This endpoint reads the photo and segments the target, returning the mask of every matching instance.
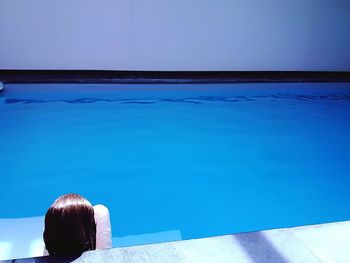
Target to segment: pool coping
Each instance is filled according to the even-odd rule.
[[[85,252],[77,259],[74,262],[80,263],[85,262],[115,262],[124,263],[128,262],[149,263],[165,262],[169,263],[210,262],[222,263],[226,262],[249,263],[267,262],[272,263],[294,263],[308,262],[313,263],[346,262],[350,262],[350,221],[322,224],[244,233],[188,240],[161,243],[138,246],[108,249]],[[16,262],[23,263],[32,262],[36,263],[53,262],[71,262],[73,258],[39,257],[38,258],[22,259],[16,260]],[[4,262],[14,262],[9,260]]]

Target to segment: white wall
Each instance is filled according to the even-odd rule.
[[[95,69],[118,70],[350,70],[350,0],[165,0],[4,0],[0,0],[0,69]]]

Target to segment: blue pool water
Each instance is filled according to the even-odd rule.
[[[136,236],[167,231],[176,231],[185,239],[267,229],[337,221],[350,219],[349,193],[350,177],[350,83],[311,83],[277,84],[135,85],[41,84],[8,84],[0,96],[0,208],[0,218],[42,216],[54,199],[64,193],[75,192],[82,194],[92,202],[106,204],[110,209],[114,237],[136,235],[131,244],[143,243]]]

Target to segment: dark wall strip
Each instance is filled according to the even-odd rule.
[[[350,82],[350,71],[265,71],[115,71],[93,70],[0,70],[0,81],[7,83],[232,83],[283,82]]]

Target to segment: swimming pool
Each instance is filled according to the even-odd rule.
[[[164,240],[188,239],[234,233],[346,220],[350,219],[349,197],[350,145],[350,83],[267,83],[261,84],[188,84],[184,85],[88,84],[7,84],[0,96],[0,165],[1,177],[0,218],[25,217],[44,215],[51,202],[63,193],[78,192],[94,203],[104,203],[110,208],[114,237],[135,236],[122,245],[132,245],[146,243],[142,235],[162,232],[169,234]]]

